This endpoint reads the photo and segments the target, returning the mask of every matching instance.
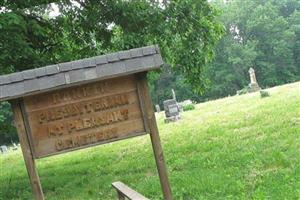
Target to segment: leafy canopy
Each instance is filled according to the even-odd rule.
[[[5,0],[0,5],[1,9],[0,16],[0,74],[4,74],[61,62],[73,60],[91,56],[153,44],[159,44],[165,61],[171,66],[173,71],[185,78],[186,82],[190,84],[195,91],[202,92],[207,83],[203,74],[204,68],[213,57],[214,46],[222,34],[223,28],[216,18],[216,10],[205,0],[164,0],[163,2],[152,0],[127,1],[123,0],[93,0],[53,1],[61,13],[56,17],[49,17],[52,6],[47,4],[51,1],[30,1],[26,0],[10,1]],[[9,132],[1,127],[0,133]],[[1,111],[0,118],[7,115]]]
[[[1,52],[0,63],[3,73],[17,71],[63,61],[82,58],[113,51],[133,48],[151,44],[159,44],[166,62],[170,64],[174,70],[183,75],[196,91],[203,91],[206,82],[203,73],[204,66],[213,58],[213,47],[222,35],[223,29],[220,23],[215,19],[216,11],[206,0],[175,0],[162,2],[146,0],[136,1],[130,1],[118,0],[114,1],[108,0],[97,1],[93,0],[79,0],[75,1],[60,1],[55,4],[59,6],[61,14],[55,18],[49,18],[49,5],[19,9],[28,6],[28,1],[19,1],[15,2],[7,1],[3,6],[14,11],[1,14],[0,25],[0,36]]]
[[[239,90],[248,85],[250,81],[248,71],[251,66],[256,70],[257,79],[261,87],[268,87],[296,81],[300,79],[300,0],[253,0],[249,1],[239,0],[225,2],[220,0],[214,2],[223,12],[220,17],[226,28],[226,34],[219,43],[216,50],[216,56],[214,61],[208,69],[206,74],[211,83],[211,87],[205,95],[210,98],[216,98],[234,94]]]

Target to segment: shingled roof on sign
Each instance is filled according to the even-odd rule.
[[[157,69],[163,64],[163,61],[158,46],[155,45],[118,52],[75,61],[57,64],[25,71],[0,76],[0,101],[15,99],[20,97],[43,92],[71,86],[83,82],[90,82],[130,74]]]

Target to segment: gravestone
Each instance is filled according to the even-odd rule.
[[[18,146],[14,143],[13,142],[13,146],[12,150],[14,151],[18,150]]]
[[[178,103],[177,105],[178,105],[179,112],[183,112],[183,106],[182,105]]]
[[[176,94],[174,89],[170,90],[172,91],[172,99],[173,99],[177,102]],[[183,106],[181,104],[177,103],[177,104],[179,111],[179,112],[183,112]],[[179,116],[179,118],[180,118],[180,117]]]
[[[261,90],[261,89],[258,84],[257,81],[255,73],[255,70],[252,68],[249,69],[250,81],[249,88],[248,92],[255,92]]]
[[[185,100],[179,104],[183,105],[181,106],[185,106],[193,104],[192,100],[188,99],[189,100]]]
[[[163,102],[164,106],[165,115],[166,119],[165,118],[165,123],[174,122],[180,119],[180,113],[179,115],[180,109],[179,111],[179,106],[175,99],[168,99],[170,100],[166,100]]]
[[[159,104],[155,105],[156,111],[158,113],[160,113],[161,110],[159,105],[157,105]]]
[[[158,46],[148,46],[84,59],[70,62],[57,64],[16,73],[0,76],[0,101],[10,101],[12,106],[17,130],[25,163],[34,195],[36,200],[45,200],[36,166],[35,160],[41,158],[89,147],[143,135],[150,135],[164,199],[172,200],[171,188],[169,183],[160,139],[147,82],[147,71],[159,69],[163,62]],[[6,151],[3,147],[1,151]]]
[[[0,145],[0,150],[2,154],[3,152],[3,154],[8,152],[8,147],[6,145],[2,145],[1,147]]]
[[[176,94],[174,90],[175,89],[170,90],[172,91],[172,98],[176,101],[177,101],[176,98]]]
[[[184,100],[184,101],[179,103],[179,108],[180,112],[183,112],[183,109],[184,107],[189,105],[193,105],[193,103],[189,98],[188,100]]]

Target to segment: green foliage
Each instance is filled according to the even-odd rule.
[[[215,18],[216,11],[207,1],[185,0],[164,1],[163,5],[155,1],[113,1],[105,0],[100,2],[88,0],[75,2],[64,1],[55,3],[60,7],[61,15],[51,19],[48,15],[51,8],[47,5],[32,7],[38,3],[24,1],[5,1],[2,5],[5,10],[1,15],[0,32],[1,55],[0,59],[1,73],[7,73],[59,62],[86,57],[107,52],[139,47],[145,45],[158,43],[167,62],[177,71],[184,75],[189,82],[197,82],[193,87],[199,90],[203,89],[203,81],[199,82],[204,65],[212,58],[214,45],[222,34],[222,27]],[[24,9],[18,8],[31,7]]]
[[[164,124],[164,113],[157,114],[159,130],[172,189],[175,200],[211,200],[236,199],[240,200],[259,199],[299,199],[300,167],[300,105],[299,82],[291,85],[272,88],[272,98],[266,98],[261,102],[259,93],[231,97],[196,105],[196,109],[191,111],[182,113],[182,120],[178,123]],[[110,184],[115,181],[122,181],[151,200],[162,200],[163,198],[153,155],[150,137],[146,135],[121,141],[37,160],[38,170],[46,200],[84,200],[89,199],[112,200],[117,199],[117,194]],[[30,186],[21,151],[17,151],[4,156],[0,155],[1,172],[0,177],[0,199],[28,200],[32,199]]]
[[[172,89],[174,89],[176,96],[177,101],[180,102],[185,100],[188,99],[198,102],[201,100],[200,97],[193,92],[193,88],[186,82],[184,77],[181,75],[175,72],[173,72],[172,68],[168,65],[164,65],[160,73],[155,72],[149,73],[148,78],[150,84],[150,89],[152,100],[154,104],[159,104],[162,108],[163,106],[163,101],[172,98]]]
[[[184,105],[183,107],[183,111],[195,110],[193,109],[195,109],[195,105],[193,104],[187,104],[189,105]]]
[[[59,26],[57,21],[43,17],[43,10],[31,10],[27,9],[25,10],[17,10],[0,14],[0,43],[1,47],[0,56],[0,73],[3,74],[19,71],[42,66],[64,60],[68,60],[69,58],[65,56],[62,59],[62,55],[66,54],[67,48],[64,48],[66,44],[63,37],[63,29]]]
[[[205,95],[210,98],[216,98],[230,94],[234,94],[239,90],[249,83],[249,77],[248,70],[251,66],[255,69],[259,85],[263,87],[268,87],[296,81],[300,79],[300,64],[299,59],[300,51],[300,20],[300,2],[297,0],[286,0],[282,1],[270,0],[253,0],[251,1],[237,0],[225,2],[220,0],[214,2],[223,12],[220,18],[223,22],[226,28],[226,34],[219,43],[216,52],[216,57],[214,61],[208,69],[206,74],[211,82],[211,87]]]
[[[1,109],[0,116],[0,144],[4,144],[5,143],[7,144],[11,142],[15,142],[18,141],[18,136],[17,136],[15,128],[13,126],[13,116],[12,116],[10,104],[6,102],[2,102],[4,103],[0,103],[0,111]]]
[[[216,43],[220,38],[223,32],[223,28],[216,18],[217,12],[208,2],[196,0],[180,0],[164,1],[163,5],[157,1],[149,1],[145,0],[137,1],[115,1],[105,0],[100,3],[96,1],[85,1],[80,3],[80,7],[70,7],[69,3],[60,3],[62,11],[66,17],[67,22],[65,26],[71,35],[70,40],[81,40],[90,45],[94,44],[103,51],[114,51],[142,46],[152,44],[158,44],[161,48],[162,54],[168,64],[171,65],[173,70],[179,74],[185,77],[185,81],[189,83],[195,91],[202,92],[206,85],[206,80],[203,74],[203,69],[213,57],[213,50]]]
[[[146,0],[134,1],[125,1],[121,0],[113,1],[109,0],[95,1],[91,0],[79,1],[55,1],[60,11],[60,15],[56,17],[49,17],[51,6],[46,3],[50,1],[44,1],[5,1],[0,4],[1,9],[0,18],[0,75],[46,65],[88,57],[115,51],[128,49],[153,44],[159,44],[165,61],[172,66],[172,70],[179,75],[182,82],[188,82],[192,90],[200,92],[204,90],[206,82],[203,72],[204,66],[212,59],[214,46],[221,36],[224,28],[216,19],[217,11],[205,0],[166,0],[162,2]]]
[[[261,98],[269,97],[270,96],[269,92],[264,90],[260,90],[260,94]]]

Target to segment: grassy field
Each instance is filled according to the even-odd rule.
[[[175,200],[212,199],[300,199],[300,82],[269,89],[271,97],[260,98],[259,93],[254,93],[240,96],[230,97],[197,105],[195,110],[186,112],[182,114],[183,119],[178,123],[163,124],[163,113],[157,116],[162,142],[168,167],[169,175]],[[161,191],[150,142],[149,136],[143,136],[127,140],[42,159],[37,161],[37,165],[45,195],[47,200],[61,200],[65,199],[80,200],[98,199],[105,200],[116,199],[115,191],[111,188],[111,183],[115,181],[122,181],[151,199],[162,199]],[[29,182],[21,152],[17,151],[6,155],[0,155],[0,199],[32,199]]]

